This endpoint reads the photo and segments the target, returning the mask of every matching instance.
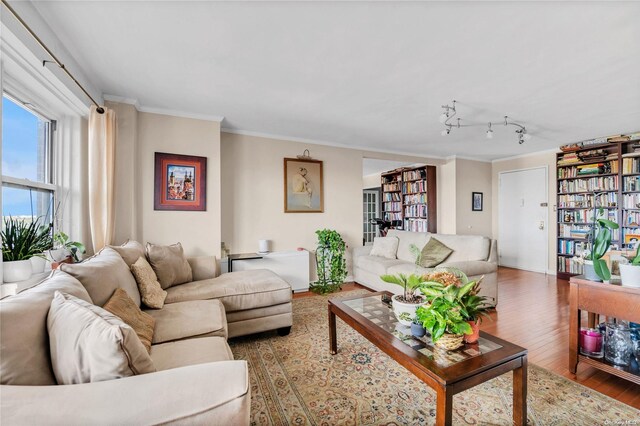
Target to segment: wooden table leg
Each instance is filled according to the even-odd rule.
[[[574,283],[570,283],[569,310],[569,371],[575,374],[577,370],[578,358],[579,329],[580,327],[580,311],[578,308],[578,286]]]
[[[599,316],[598,314],[589,312],[588,315],[588,328],[595,328],[596,323],[598,322]]]
[[[526,425],[527,421],[527,357],[525,354],[522,358],[522,365],[513,371],[513,417],[514,425]]]
[[[328,307],[329,337],[330,353],[334,356],[337,352],[337,347],[336,324],[336,315],[332,311],[330,304]]]
[[[436,426],[447,426],[452,424],[452,415],[453,395],[453,391],[447,387],[438,386],[436,389],[437,395],[436,420]]]

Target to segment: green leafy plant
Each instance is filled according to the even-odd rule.
[[[331,293],[340,289],[347,275],[346,260],[345,258],[346,244],[337,230],[323,229],[315,231],[318,238],[318,244],[316,252],[316,260],[318,280],[310,285],[310,290],[319,294]]]
[[[4,218],[4,225],[1,232],[3,261],[12,261],[27,260],[33,257],[44,257],[43,252],[51,248],[52,244],[52,239],[49,226],[40,225],[40,217],[27,223],[27,221],[10,216]]]
[[[634,266],[639,266],[640,264],[640,244],[638,244],[638,247],[637,247],[635,256],[629,258],[630,264]]]
[[[612,231],[619,228],[618,224],[607,219],[601,218],[596,218],[594,214],[595,221],[592,228],[591,239],[592,247],[590,253],[587,257],[587,260],[591,260],[593,263],[595,273],[603,280],[608,280],[612,277],[606,262],[602,258],[606,253],[611,245],[612,237]],[[601,217],[604,213],[604,209],[600,208],[598,212]]]
[[[59,231],[54,234],[53,239],[56,244],[57,248],[63,248],[69,251],[75,262],[79,262],[80,260],[78,254],[78,252],[82,254],[86,253],[86,248],[82,243],[70,240],[70,237],[66,233]]]
[[[419,303],[424,300],[420,295],[416,295],[415,291],[422,286],[423,280],[421,276],[413,274],[410,275],[398,274],[396,275],[383,275],[380,277],[384,282],[395,284],[403,287],[403,293],[400,298],[406,303]]]
[[[483,317],[491,319],[487,312],[491,309],[488,305],[486,297],[478,295],[482,278],[476,282],[470,291],[460,297],[460,301],[462,305],[461,311],[464,318],[468,321],[478,321]]]
[[[423,326],[431,335],[432,341],[436,342],[446,333],[458,335],[461,334],[472,334],[471,326],[463,316],[461,304],[457,301],[455,297],[437,297],[428,304],[417,307],[416,316]],[[456,287],[451,286],[446,289],[452,288],[456,290]]]

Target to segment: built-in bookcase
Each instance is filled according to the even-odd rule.
[[[587,239],[591,230],[595,208],[603,207],[604,213],[603,217],[620,224],[620,230],[614,231],[612,245],[619,249],[627,248],[634,243],[634,239],[640,240],[640,152],[635,152],[633,146],[638,140],[590,145],[574,151],[557,153],[557,221],[558,225],[557,246],[557,277],[567,279],[571,276],[584,273],[582,266],[572,258],[591,248]]]
[[[420,166],[422,167],[402,168],[382,174],[381,178],[383,209],[383,216],[385,220],[390,221],[394,224],[393,228],[417,232],[437,232],[437,201],[436,166]]]

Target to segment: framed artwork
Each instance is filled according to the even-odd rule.
[[[472,192],[472,211],[483,211],[483,193],[481,192]]]
[[[284,158],[284,209],[285,213],[323,213],[323,162],[318,160],[313,160],[293,158]]]
[[[203,157],[155,152],[154,210],[206,211],[206,174],[207,158]]]

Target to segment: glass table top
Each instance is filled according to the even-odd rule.
[[[462,361],[502,348],[499,344],[482,337],[474,344],[465,344],[457,350],[449,351],[436,347],[428,336],[419,338],[412,335],[410,327],[400,324],[393,313],[392,309],[381,301],[381,295],[365,297],[341,301],[345,305],[352,309],[379,327],[392,335],[416,351],[434,362],[441,367],[448,367]]]

